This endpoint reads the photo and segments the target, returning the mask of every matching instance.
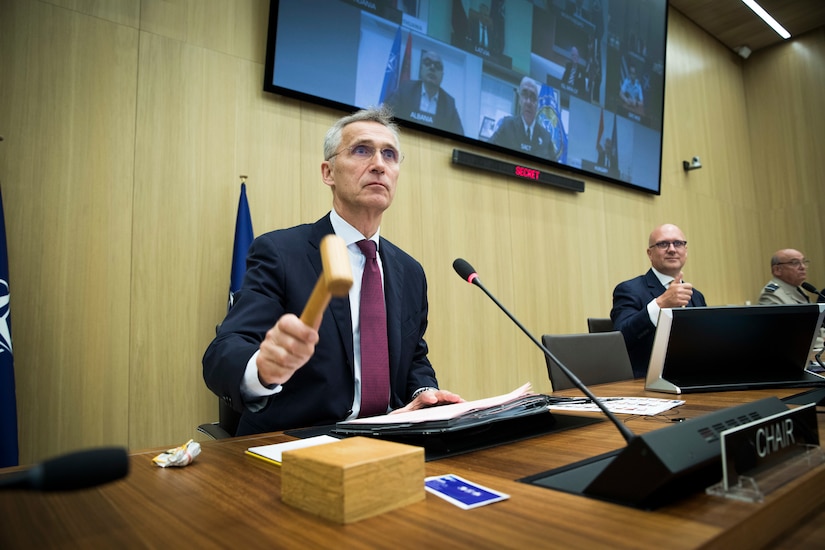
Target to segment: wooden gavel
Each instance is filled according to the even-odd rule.
[[[343,239],[336,235],[331,234],[324,237],[320,244],[320,249],[322,261],[322,271],[300,317],[301,321],[317,330],[320,326],[324,311],[329,303],[332,296],[346,296],[353,283],[352,270],[346,245]]]

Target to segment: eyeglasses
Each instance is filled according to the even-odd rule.
[[[344,151],[348,151],[350,155],[360,160],[365,161],[371,160],[374,156],[377,150],[380,152],[383,162],[389,165],[397,165],[401,163],[403,159],[403,155],[393,148],[386,147],[379,149],[371,145],[365,144],[358,144],[353,146],[344,148],[344,149],[333,154],[326,160],[330,160]]]
[[[687,244],[687,241],[679,240],[672,241],[659,241],[648,247],[653,248],[655,247],[663,251],[668,249],[672,245],[675,249],[680,250],[685,248]]]
[[[443,70],[443,62],[427,58],[422,60],[422,65],[427,68],[433,68],[439,71]]]
[[[778,262],[773,265],[789,265],[795,268],[799,268],[799,267],[804,265],[806,268],[810,264],[810,260],[806,259],[801,260],[795,259],[790,261],[784,262]]]

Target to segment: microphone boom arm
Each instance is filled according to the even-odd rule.
[[[480,281],[476,273],[472,273],[466,280],[480,288],[542,351],[545,355],[555,361],[571,382],[589,398],[614,424],[628,443],[635,438],[635,434],[621,422],[617,419],[604,403],[589,390],[585,384],[581,382],[575,374],[569,369],[516,319]],[[463,273],[459,272],[463,279]]]

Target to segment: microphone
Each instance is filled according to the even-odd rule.
[[[129,461],[126,449],[119,447],[105,447],[96,449],[79,451],[46,460],[27,469],[0,478],[0,489],[24,489],[40,491],[68,491],[93,487],[123,478],[129,473]]]
[[[586,385],[534,336],[521,324],[509,310],[502,305],[496,297],[491,294],[481,282],[475,270],[466,260],[459,258],[452,263],[454,268],[461,278],[474,285],[478,286],[542,351],[545,355],[553,360],[560,368],[572,383],[588,397],[608,418],[617,428],[628,444],[635,438],[635,434],[614,416],[612,412],[605,406],[603,402],[592,393]]]
[[[807,291],[814,294],[818,295],[819,298],[824,299],[825,299],[825,294],[824,294],[811,284],[806,281],[805,281],[801,283],[801,287]]]
[[[698,417],[636,436],[605,407],[577,377],[532,335],[521,324],[481,283],[475,270],[464,259],[456,259],[452,266],[462,278],[482,289],[549,358],[556,362],[571,382],[594,402],[619,430],[627,441],[623,448],[563,467],[529,476],[519,481],[543,487],[645,509],[653,509],[718,482],[721,474],[721,431],[757,419],[763,419],[788,410],[786,405],[775,396],[707,413]]]

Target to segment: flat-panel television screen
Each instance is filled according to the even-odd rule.
[[[271,0],[264,90],[348,110],[387,103],[402,124],[571,172],[585,174],[659,195],[660,185],[666,39],[667,0]]]

